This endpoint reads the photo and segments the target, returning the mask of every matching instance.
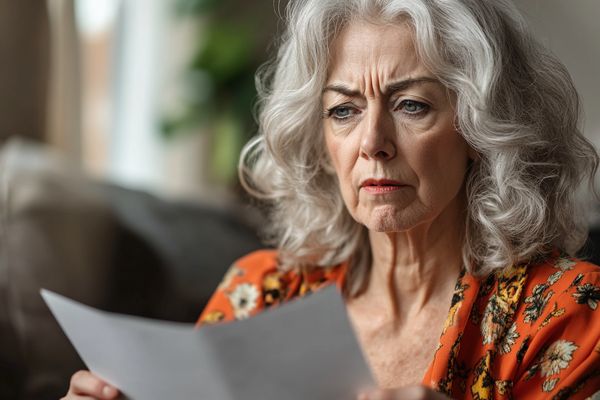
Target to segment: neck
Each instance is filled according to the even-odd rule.
[[[464,225],[461,212],[447,212],[439,216],[436,220],[425,223],[403,232],[370,232],[369,236],[373,257],[369,283],[366,294],[383,306],[387,314],[396,318],[409,317],[417,314],[429,303],[438,300],[444,302],[450,297],[462,264],[462,246],[464,234],[461,227]]]

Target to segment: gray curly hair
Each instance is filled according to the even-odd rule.
[[[587,234],[587,226],[576,198],[576,190],[586,178],[591,185],[598,165],[598,155],[579,130],[580,104],[574,85],[566,68],[531,36],[521,15],[509,0],[298,0],[288,4],[287,27],[276,58],[257,73],[259,132],[242,150],[239,168],[241,182],[250,194],[269,203],[267,239],[277,247],[282,267],[329,266],[350,260],[348,293],[355,296],[366,286],[371,259],[367,229],[354,221],[344,206],[334,173],[328,167],[321,122],[321,93],[327,77],[328,46],[343,26],[358,18],[388,24],[407,18],[413,30],[418,54],[428,69],[457,96],[456,127],[479,157],[470,167],[466,181],[467,205],[463,259],[468,272],[484,275],[547,253],[554,246],[572,255],[582,246]]]

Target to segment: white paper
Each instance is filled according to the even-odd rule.
[[[360,390],[374,387],[372,378],[347,316],[345,306],[337,289],[333,285],[301,299],[295,300],[243,321],[194,329],[193,325],[152,320],[104,312],[84,305],[49,291],[42,289],[42,296],[76,349],[90,370],[121,390],[128,400],[189,400],[198,399],[221,400],[253,400],[310,399],[337,400],[354,399]]]

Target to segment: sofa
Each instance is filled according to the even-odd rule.
[[[0,151],[0,399],[24,399],[31,400],[58,399],[66,392],[72,373],[85,367],[39,295],[40,288],[46,288],[103,310],[173,321],[194,322],[227,268],[237,257],[262,246],[244,207],[219,208],[196,204],[164,200],[146,193],[91,179],[80,173],[75,165],[42,145],[18,140],[7,142]]]

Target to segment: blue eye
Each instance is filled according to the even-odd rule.
[[[348,106],[339,106],[331,108],[327,111],[327,115],[334,118],[335,119],[340,120],[344,120],[350,118],[356,114],[356,110],[352,107]]]
[[[424,103],[412,100],[402,100],[397,108],[398,109],[408,114],[416,115],[425,112],[429,110],[429,105]]]

